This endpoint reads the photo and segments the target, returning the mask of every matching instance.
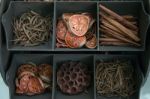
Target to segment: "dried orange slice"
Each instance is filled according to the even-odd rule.
[[[65,36],[67,31],[67,28],[64,22],[62,21],[64,20],[58,20],[56,31],[56,35],[59,39],[64,40],[65,40]]]
[[[97,42],[96,35],[93,34],[92,40],[91,38],[89,41],[87,41],[85,45],[86,47],[91,49],[96,48]]]
[[[74,15],[72,15],[69,19],[69,23],[68,27],[69,25],[69,30],[74,34],[78,36],[84,36],[87,32],[89,28],[90,21],[88,17],[86,15],[76,14]]]
[[[80,36],[80,37],[73,34],[74,33],[67,32],[67,33],[65,37],[65,41],[67,45],[71,48],[79,48],[83,46],[84,44],[85,46],[86,41],[86,37],[84,36]]]
[[[42,80],[48,83],[50,83],[50,82],[52,78],[52,73],[53,75],[52,70],[53,70],[51,65],[47,64],[43,64],[39,65],[39,69],[38,67],[39,71],[39,74]]]

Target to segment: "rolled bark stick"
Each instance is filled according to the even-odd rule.
[[[140,41],[140,38],[137,36],[131,31],[127,28],[123,26],[123,25],[116,21],[108,17],[101,13],[100,14],[100,15],[113,25],[123,32],[124,33],[129,37],[135,41],[137,42]],[[124,34],[123,33],[123,35],[124,35]]]
[[[121,34],[122,34],[122,31],[121,31],[117,28],[109,23],[107,20],[103,19],[102,18],[101,22],[103,25]]]
[[[127,46],[131,44],[128,43],[120,42],[101,42],[100,45],[112,45],[119,46],[123,45]]]
[[[122,34],[122,31],[107,21],[108,20],[102,19],[101,22],[103,25],[121,34]],[[138,35],[138,32],[130,30],[130,31],[136,35]]]
[[[131,44],[137,46],[141,46],[141,45],[133,41],[126,38],[114,31],[113,31],[106,27],[102,27],[101,30],[102,32],[110,35],[113,37],[123,41]]]
[[[122,17],[131,22],[133,22],[137,20],[137,18],[136,18],[131,15],[122,15]]]
[[[127,20],[132,23],[132,22],[136,22],[138,20],[136,18],[130,15],[123,15],[121,16]],[[115,18],[109,15],[110,18],[115,19]],[[104,11],[103,13],[105,13]]]
[[[111,35],[106,34],[102,34],[100,38],[112,38]]]
[[[130,22],[133,24],[137,26],[139,24],[136,22]]]
[[[136,30],[138,29],[138,27],[134,25],[130,22],[121,16],[111,10],[100,4],[99,6],[103,11],[112,16],[121,23],[127,27],[131,29]]]
[[[123,15],[121,16],[127,20],[132,23],[133,22],[137,22],[137,19],[135,17],[128,15]],[[110,18],[115,19],[115,18],[109,15]],[[104,12],[103,12],[101,13],[106,13]]]
[[[134,17],[129,15],[123,15],[124,18],[129,21],[134,25],[138,26],[138,23],[137,18]],[[137,31],[138,33],[139,28]]]
[[[100,32],[101,30],[104,34],[105,32],[105,35],[110,35],[114,38],[117,38],[114,36],[118,36],[124,38],[126,37],[117,32],[112,30],[105,26],[101,25]],[[113,35],[111,34],[114,33]],[[105,31],[102,31],[103,30]],[[108,32],[108,33],[107,34],[107,32]],[[110,32],[112,33],[109,33]]]
[[[103,42],[123,42],[121,40],[114,38],[100,38],[100,40],[98,41]]]
[[[138,21],[137,23],[136,19],[128,19],[130,18],[126,19],[129,21],[134,25],[138,26]],[[130,29],[133,31],[138,32],[139,30],[140,29],[134,30]],[[115,20],[116,19],[110,16],[107,17],[109,17]],[[124,16],[127,17],[128,17],[128,16]],[[102,17],[101,19],[103,19]],[[130,17],[131,16],[129,16],[129,17]]]

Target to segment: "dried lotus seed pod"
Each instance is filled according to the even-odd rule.
[[[91,76],[89,72],[88,67],[84,64],[80,62],[72,61],[68,62],[66,62],[61,65],[57,72],[57,83],[60,89],[63,93],[69,94],[73,95],[71,94],[77,94],[81,92],[85,91],[90,84],[91,80]]]

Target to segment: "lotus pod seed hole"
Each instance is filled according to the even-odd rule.
[[[76,73],[73,73],[71,77],[72,79],[76,79],[77,75]]]
[[[69,76],[65,76],[65,80],[67,81],[71,79],[70,78]]]

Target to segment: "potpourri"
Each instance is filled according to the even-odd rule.
[[[91,74],[87,66],[88,65],[83,64],[82,62],[76,61],[68,61],[63,63],[62,63],[60,67],[58,68],[57,75],[57,83],[59,87],[60,90],[64,93],[72,95],[74,94],[78,94],[84,91],[89,87],[91,81],[91,77],[90,73]]]
[[[19,65],[21,66],[18,68],[16,80],[16,92],[17,94],[30,95],[34,95],[44,93],[45,91],[52,90],[52,74],[53,76],[52,70],[52,66],[48,64],[42,64],[38,66],[32,63],[28,63],[28,64]]]
[[[56,41],[57,39],[56,47],[59,48],[79,48],[84,47],[93,49],[96,48],[97,44],[96,31],[96,27],[95,20],[91,14],[86,12],[84,13],[64,13],[61,18],[59,18],[57,23],[56,30]]]
[[[125,59],[116,59],[108,61],[101,62],[103,61],[97,61],[96,68],[96,86],[97,94],[99,95],[111,97],[112,96],[121,96],[125,97],[133,95],[136,91],[137,85],[134,74],[135,74],[134,68],[133,67],[130,61]]]
[[[14,28],[13,33],[14,31],[14,36],[13,40],[12,40],[15,45],[26,46],[35,46],[43,44],[49,41],[50,37],[52,34],[52,18],[49,16],[44,17],[33,11],[29,11],[31,12],[27,12],[23,14],[18,18],[15,18],[14,21],[13,26]]]
[[[100,42],[99,40],[100,45],[109,46],[111,45],[116,46],[134,46],[138,47],[141,46],[140,42],[141,40],[139,36],[139,30],[137,18],[131,15],[120,15],[113,11],[100,4],[99,7],[101,9],[99,13],[100,13],[100,30],[102,33],[102,35],[100,37]]]

